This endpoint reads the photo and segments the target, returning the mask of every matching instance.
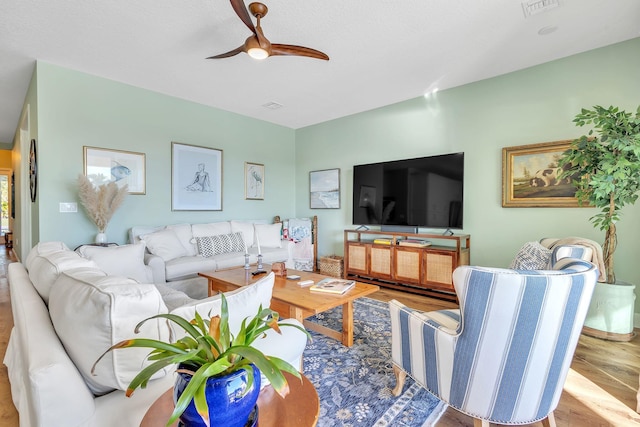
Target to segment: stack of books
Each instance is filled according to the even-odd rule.
[[[399,241],[399,245],[401,246],[418,247],[426,247],[431,245],[431,242],[427,240],[417,239],[405,239]]]

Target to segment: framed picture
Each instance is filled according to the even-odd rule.
[[[172,210],[213,211],[222,209],[222,150],[217,149],[172,142],[172,168],[171,172],[172,182]]]
[[[503,148],[502,173],[503,182],[502,201],[502,207],[580,207],[578,201],[575,197],[576,189],[571,183],[571,178],[560,179],[561,169],[557,166],[562,155],[570,146],[571,140],[559,141]]]
[[[245,199],[250,200],[264,200],[264,186],[265,182],[264,173],[265,172],[264,165],[255,163],[245,162]]]
[[[84,146],[84,173],[91,182],[95,185],[102,185],[110,182],[114,182],[120,187],[127,185],[129,194],[138,195],[142,195],[146,193],[146,157],[144,153],[133,152]]]
[[[315,209],[340,209],[340,169],[329,169],[327,170],[311,171],[309,180],[310,184],[310,208]]]

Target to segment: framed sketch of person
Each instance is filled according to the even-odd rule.
[[[171,172],[172,184],[171,198],[172,202],[172,210],[207,211],[222,210],[222,159],[223,151],[219,149],[172,142],[172,168]]]

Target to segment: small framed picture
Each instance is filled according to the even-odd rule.
[[[144,153],[126,151],[83,146],[84,158],[84,173],[91,182],[95,185],[100,185],[114,182],[120,187],[127,185],[129,194],[138,195],[142,195],[146,193],[146,182],[145,177],[146,157]]]
[[[245,162],[245,200],[264,200],[265,169],[264,165],[250,162]]]
[[[172,210],[213,211],[222,209],[222,159],[223,151],[218,149],[172,142]]]
[[[310,187],[310,208],[315,209],[340,209],[340,169],[326,169],[328,170],[311,171],[309,179]]]

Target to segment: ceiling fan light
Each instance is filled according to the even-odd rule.
[[[249,48],[247,52],[249,56],[255,59],[260,60],[267,58],[269,55],[267,51],[259,47],[255,47],[253,48]]]

